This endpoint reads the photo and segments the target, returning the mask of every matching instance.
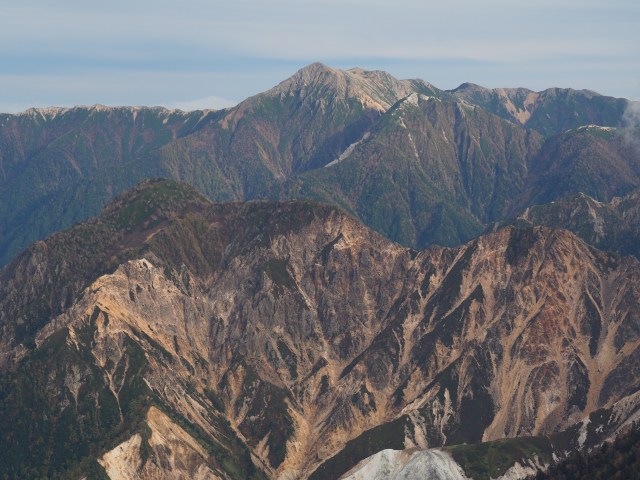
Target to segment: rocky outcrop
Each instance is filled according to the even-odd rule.
[[[92,223],[98,231],[126,218],[124,233],[110,236],[91,268],[80,269],[92,243],[80,244],[73,257],[61,255],[70,240],[90,231],[84,224],[31,250],[2,273],[12,315],[3,319],[2,355],[11,374],[4,391],[7,398],[1,419],[29,413],[16,403],[27,393],[10,385],[34,374],[36,398],[49,396],[52,419],[81,407],[99,413],[78,418],[80,432],[98,455],[115,465],[144,439],[143,419],[153,431],[148,441],[155,459],[143,465],[181,465],[194,476],[202,464],[217,476],[265,475],[274,478],[337,478],[365,457],[384,449],[421,448],[558,432],[637,391],[640,381],[636,358],[640,351],[637,309],[640,297],[640,266],[635,259],[620,260],[590,247],[568,232],[538,227],[519,230],[510,227],[455,249],[433,248],[418,253],[389,242],[338,210],[302,202],[210,205],[169,182],[145,184]],[[44,322],[28,313],[34,300],[43,299],[58,311]],[[196,444],[170,425],[153,423],[151,405],[166,413]],[[13,318],[37,326],[32,341],[19,340]],[[62,270],[70,287],[47,290],[53,277]],[[153,200],[165,197],[172,190],[170,208],[156,210]],[[162,444],[183,455],[164,458]],[[86,407],[82,392],[98,391]],[[32,439],[43,433],[30,423]],[[74,360],[64,363],[57,351]],[[12,426],[4,422],[3,431],[12,432]],[[125,432],[122,425],[139,425]]]
[[[571,231],[588,243],[602,250],[613,251],[623,255],[633,255],[640,259],[640,190],[637,189],[628,194],[620,197],[615,197],[609,202],[601,202],[583,193],[568,197],[564,199],[546,204],[529,207],[510,223],[522,226],[541,225],[557,228],[565,228]]]
[[[446,452],[436,449],[424,451],[403,451],[385,450],[361,462],[349,472],[340,478],[343,480],[402,480],[416,478],[426,478],[434,480],[468,480],[462,469]]]
[[[167,479],[221,480],[208,465],[206,460],[208,455],[202,445],[179,426],[172,422],[170,418],[155,407],[151,407],[147,413],[146,422],[148,438],[144,438],[138,433],[105,454],[99,462],[104,468],[108,476],[113,479],[127,479],[134,480],[142,478],[157,479]]]

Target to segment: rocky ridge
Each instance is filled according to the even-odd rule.
[[[550,435],[570,428],[586,416],[631,397],[638,387],[640,267],[634,259],[622,261],[589,247],[568,232],[543,228],[505,229],[455,249],[435,247],[418,253],[390,242],[334,208],[298,202],[213,205],[184,185],[162,181],[143,184],[111,205],[101,217],[37,244],[2,271],[2,331],[0,345],[6,381],[0,390],[1,419],[24,418],[46,401],[49,420],[21,427],[4,422],[1,430],[24,438],[23,443],[0,445],[8,453],[39,437],[54,453],[47,461],[16,451],[11,468],[44,468],[56,473],[96,458],[104,465],[131,465],[151,478],[170,463],[188,473],[234,478],[265,475],[272,478],[336,478],[365,457],[383,449],[423,448],[531,435]],[[81,454],[73,442],[64,449],[57,443],[63,427],[80,432]],[[62,468],[57,455],[74,451]],[[634,414],[636,403],[631,400],[624,420]],[[167,457],[167,446],[182,457]],[[73,410],[87,413],[69,418]]]
[[[503,222],[519,225],[543,225],[556,228],[566,228],[582,238],[586,242],[603,250],[613,251],[623,255],[634,255],[636,259],[640,257],[640,191],[635,190],[628,194],[620,197],[615,197],[609,202],[601,202],[583,193],[543,205],[535,205],[528,208],[514,219],[509,222]]]
[[[503,88],[489,89],[470,83],[465,83],[450,92],[454,96],[472,104],[480,106],[502,117],[533,129],[548,137],[569,129],[574,129],[588,124],[616,126],[630,103],[626,100],[603,96],[593,91],[556,88],[550,88],[538,93],[525,88]]]
[[[309,199],[336,204],[384,235],[409,247],[422,248],[430,244],[459,245],[481,233],[487,223],[504,220],[532,205],[550,202],[581,191],[603,202],[625,195],[640,184],[639,154],[624,142],[635,126],[626,124],[625,111],[632,103],[589,92],[553,89],[537,93],[521,89],[489,90],[467,84],[447,93],[421,80],[398,80],[384,72],[359,69],[341,70],[313,63],[267,92],[254,96],[227,110],[187,112],[146,107],[81,107],[70,109],[33,109],[18,115],[0,115],[0,264],[5,264],[30,243],[98,213],[108,201],[147,177],[166,177],[188,182],[214,201]],[[580,127],[596,124],[606,128],[625,127],[616,131]],[[379,192],[371,186],[374,179],[382,186]]]

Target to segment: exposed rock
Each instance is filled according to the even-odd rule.
[[[405,451],[385,450],[361,462],[349,472],[340,478],[342,480],[404,480],[424,478],[435,480],[468,480],[461,468],[446,452],[436,449],[424,451]]]
[[[433,248],[418,253],[391,243],[334,208],[299,203],[210,205],[188,196],[171,209],[128,226],[126,235],[116,236],[96,256],[95,269],[78,269],[93,243],[81,244],[73,257],[61,255],[70,240],[87,229],[85,224],[27,252],[3,273],[5,288],[16,318],[37,327],[33,345],[18,344],[14,335],[2,336],[2,355],[17,374],[36,375],[28,368],[42,368],[37,352],[70,351],[76,363],[45,363],[54,375],[38,380],[34,388],[56,393],[53,414],[82,402],[79,392],[97,378],[102,392],[95,402],[114,401],[112,423],[130,415],[131,392],[158,403],[182,422],[179,429],[152,408],[146,420],[153,432],[149,442],[158,460],[144,465],[176,468],[195,475],[203,464],[218,476],[227,455],[241,465],[254,465],[273,478],[337,478],[364,458],[386,448],[431,447],[558,432],[602,408],[609,408],[640,387],[640,373],[635,367],[640,338],[618,332],[638,308],[640,293],[640,266],[635,259],[620,260],[589,247],[569,232],[538,227],[522,230],[507,228],[455,249]],[[30,300],[44,297],[61,312],[43,322],[29,315]],[[66,281],[78,286],[68,307],[61,299],[68,289],[46,290],[66,261]],[[125,457],[136,448],[135,431],[111,458]],[[95,226],[130,210],[130,202],[114,206]],[[140,187],[165,191],[163,183]],[[115,269],[101,257],[119,259]],[[11,332],[12,324],[3,319],[4,332]],[[164,444],[172,453],[160,454]],[[135,198],[152,198],[137,192]]]
[[[105,469],[110,478],[115,479],[139,479],[220,480],[221,478],[214,473],[206,462],[208,454],[199,443],[180,427],[174,424],[171,419],[155,407],[151,407],[147,415],[146,423],[151,433],[150,438],[143,440],[140,434],[136,434],[129,439],[105,454],[99,462]],[[143,441],[146,443],[144,454],[142,446]]]

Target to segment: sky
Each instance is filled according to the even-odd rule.
[[[488,87],[525,87],[538,91],[550,87],[586,88],[607,95],[640,100],[640,3],[636,0],[535,0],[450,0],[443,2],[404,0],[180,0],[109,0],[2,0],[0,10],[0,112],[15,113],[31,107],[87,105],[160,105],[184,110],[227,107],[273,86],[308,64],[318,61],[337,68],[384,69],[398,78],[420,78],[447,90],[469,81]]]

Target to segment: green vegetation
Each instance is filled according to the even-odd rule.
[[[211,403],[215,409],[222,413],[226,412],[226,407],[222,401],[214,391],[206,387],[204,391],[206,397]]]
[[[333,457],[327,460],[314,471],[308,480],[318,480],[332,478],[338,478],[362,460],[384,449],[394,449],[399,450],[404,449],[405,428],[411,426],[411,421],[407,416],[403,416],[392,422],[378,426],[365,432],[358,437],[348,442],[343,450]]]
[[[539,236],[535,229],[531,228],[513,228],[510,232],[509,240],[505,254],[507,262],[512,265],[516,265],[520,260],[528,258],[531,248],[537,243]]]
[[[297,285],[295,281],[288,272],[287,265],[287,261],[283,259],[269,259],[264,265],[264,270],[269,276],[274,283],[278,286],[284,287],[294,291],[297,289]]]
[[[328,262],[329,258],[329,256],[334,247],[340,240],[344,238],[342,233],[340,233],[336,238],[323,247],[323,248],[320,254],[320,259],[321,257],[323,266],[326,266]]]
[[[149,186],[140,190],[139,194],[128,200],[118,211],[114,221],[115,228],[130,230],[144,226],[149,229],[158,225],[162,219],[167,217],[168,212],[172,210],[185,210],[188,202],[198,201],[202,202],[202,197],[196,191],[176,182],[170,181],[157,180],[151,182]]]
[[[246,367],[248,372],[243,386],[244,390],[238,401],[245,401],[250,398],[249,409],[244,420],[239,426],[240,431],[249,441],[250,446],[256,446],[267,434],[269,449],[268,460],[273,468],[277,468],[284,460],[286,454],[287,442],[293,433],[293,421],[289,413],[287,404],[288,392],[271,384],[261,380],[253,373],[250,367]]]
[[[536,457],[540,463],[549,463],[551,459],[552,448],[549,439],[545,437],[519,437],[521,438],[506,439],[469,445],[458,445],[445,448],[461,466],[467,476],[476,480],[487,480],[501,476],[512,466],[517,462],[523,463]]]
[[[167,415],[201,445],[205,448],[209,456],[208,462],[227,474],[233,480],[261,480],[265,478],[263,473],[255,466],[247,447],[237,436],[226,419],[215,416],[210,418],[215,421],[215,426],[220,435],[220,438],[213,438],[194,423],[189,421],[162,402],[156,399],[153,405]]]
[[[132,342],[127,348],[128,368],[122,372],[124,386],[117,400],[106,384],[104,373],[95,365],[90,344],[84,343],[90,336],[89,332],[78,332],[78,347],[70,340],[67,329],[63,329],[50,336],[41,347],[26,357],[12,370],[0,376],[0,438],[0,447],[4,453],[0,458],[0,470],[9,478],[67,478],[81,467],[89,467],[99,476],[101,468],[96,465],[94,460],[98,455],[129,437],[138,430],[150,403],[151,395],[142,378],[146,363]],[[70,379],[77,383],[77,394],[68,387]]]
[[[606,442],[601,446],[588,453],[582,452],[573,452],[565,459],[552,466],[545,472],[540,472],[534,477],[530,477],[529,480],[623,480],[640,478],[640,429],[637,422],[625,432],[617,436],[613,442]]]
[[[293,380],[296,380],[298,376],[297,371],[297,366],[298,360],[296,356],[286,344],[286,343],[279,339],[277,343],[278,350],[282,359],[285,363],[289,371],[290,378]]]

